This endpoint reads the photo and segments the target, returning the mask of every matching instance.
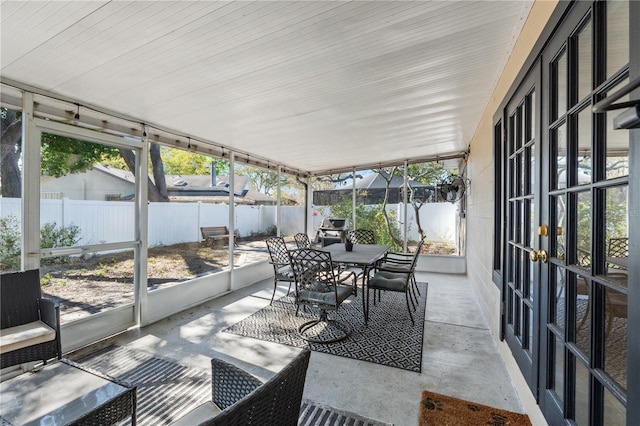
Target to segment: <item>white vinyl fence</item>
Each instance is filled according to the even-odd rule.
[[[77,225],[80,229],[80,240],[77,245],[86,245],[130,241],[134,239],[134,204],[129,202],[63,199],[41,199],[41,226],[48,223],[54,223],[58,226]],[[229,213],[228,206],[223,204],[170,202],[170,203],[149,203],[149,246],[170,245],[178,243],[201,241],[200,226],[224,226],[228,224]],[[421,224],[430,240],[439,241],[457,241],[458,206],[447,203],[424,204],[420,211]],[[236,230],[240,238],[266,232],[276,226],[276,206],[243,206],[235,206]],[[292,235],[298,232],[304,232],[304,206],[281,206],[281,235]],[[20,221],[21,199],[0,197],[0,217],[13,216]],[[313,233],[322,222],[324,215],[329,216],[328,207],[316,206],[312,210],[317,215],[313,216]],[[413,207],[408,210],[409,239],[418,240],[418,234]],[[403,217],[403,204],[387,206],[389,210],[395,211],[400,230]]]

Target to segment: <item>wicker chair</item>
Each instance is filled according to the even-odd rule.
[[[311,350],[303,349],[291,362],[269,380],[264,383],[250,374],[235,366],[219,359],[212,359],[212,401],[201,405],[190,412],[173,424],[174,426],[213,425],[219,426],[236,425],[240,426],[249,425],[260,425],[297,426],[304,386]]]
[[[45,363],[52,358],[61,358],[61,348],[59,306],[54,300],[42,297],[39,269],[20,272],[5,273],[0,276],[0,327],[2,331],[1,335],[0,356],[0,369],[23,363],[35,361],[41,361]]]
[[[291,283],[295,282],[295,276],[291,265],[291,261],[286,244],[283,238],[275,236],[277,237],[271,237],[266,240],[266,244],[270,255],[271,263],[274,269],[274,289],[270,304],[273,302],[279,281],[288,282],[289,286],[287,294],[291,291]]]

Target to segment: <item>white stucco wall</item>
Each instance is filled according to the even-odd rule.
[[[555,8],[557,1],[537,0],[533,6],[508,62],[489,101],[470,144],[470,154],[468,164],[468,176],[472,182],[467,201],[467,272],[476,293],[478,301],[491,329],[509,371],[533,424],[546,424],[544,419],[516,364],[506,343],[499,341],[500,321],[500,290],[492,281],[493,248],[492,243],[494,235],[494,196],[493,191],[494,177],[493,118],[520,70]]]

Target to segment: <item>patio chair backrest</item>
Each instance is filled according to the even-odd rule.
[[[282,237],[275,236],[267,239],[266,244],[270,255],[271,261],[274,265],[278,265],[283,266],[290,264],[290,260],[288,250],[285,242]]]
[[[311,248],[311,242],[307,234],[303,233],[299,233],[294,236],[295,243],[296,242],[297,249],[310,248]]]
[[[373,230],[365,229],[357,229],[348,231],[347,236],[347,240],[351,241],[354,244],[375,244],[376,242],[375,234]]]
[[[39,272],[38,268],[30,271],[5,273],[0,276],[0,328],[3,329],[40,320],[39,309],[39,301],[42,297]]]
[[[291,252],[292,264],[296,279],[296,303],[300,305],[307,305],[316,307],[320,309],[331,310],[337,309],[340,303],[338,295],[338,288],[330,253],[324,251],[308,249],[299,249]],[[333,295],[327,295],[327,293],[333,293]]]
[[[613,238],[609,239],[607,255],[611,257],[628,257],[628,238],[624,237],[625,238]]]

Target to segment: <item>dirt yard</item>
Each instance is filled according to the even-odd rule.
[[[48,296],[58,300],[61,305],[62,322],[73,320],[133,301],[133,280],[134,270],[133,251],[126,252],[67,258],[65,263],[44,264],[40,271],[43,292]],[[228,247],[213,248],[205,243],[184,243],[170,246],[157,247],[149,249],[147,270],[148,288],[152,290],[219,270],[228,266]],[[234,264],[238,265],[268,258],[268,254],[264,240],[241,241],[235,252]],[[452,254],[455,248],[441,243],[427,243],[422,251],[433,254]]]
[[[102,310],[133,301],[133,276],[134,272],[133,251],[92,256],[83,256],[79,258],[68,258],[66,262],[42,265],[40,272],[43,292],[48,296],[58,300],[61,305],[61,315],[64,322],[92,314]],[[210,273],[228,266],[228,248],[224,247],[215,249],[204,243],[185,243],[169,246],[151,248],[148,252],[148,288],[152,290],[161,286],[190,279],[202,274]],[[240,264],[268,258],[264,241],[242,242],[236,249],[235,264]]]

